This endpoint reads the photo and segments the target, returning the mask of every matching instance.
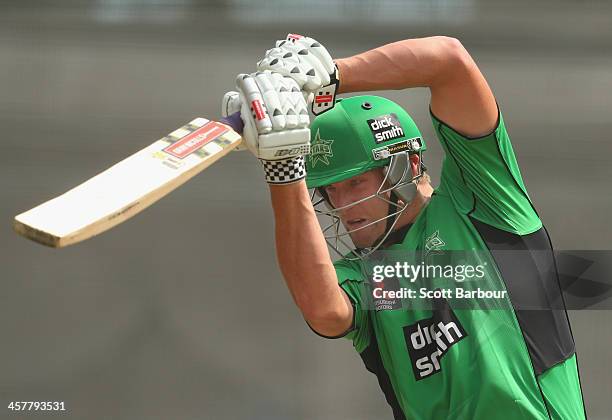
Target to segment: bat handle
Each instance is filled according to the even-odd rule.
[[[236,112],[226,117],[224,117],[219,120],[220,122],[229,126],[236,132],[240,134],[242,134],[244,126],[244,124],[241,118],[240,113],[241,112]]]

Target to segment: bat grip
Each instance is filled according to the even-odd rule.
[[[224,124],[228,125],[236,132],[240,134],[242,134],[244,126],[244,124],[241,118],[240,113],[241,112],[236,112],[226,117],[222,117],[219,121]]]

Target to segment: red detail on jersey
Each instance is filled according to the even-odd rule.
[[[299,39],[303,38],[303,36],[298,34],[291,34],[291,33],[287,35],[287,40],[294,41],[298,40]]]
[[[251,102],[252,108],[255,113],[257,120],[263,120],[265,117],[265,112],[259,100],[256,99]]]
[[[182,159],[214,140],[229,130],[226,126],[218,122],[210,121],[203,126],[163,149],[163,151],[178,158]]]
[[[318,95],[320,96],[316,96],[314,102],[317,103],[327,103],[332,101],[332,95]]]

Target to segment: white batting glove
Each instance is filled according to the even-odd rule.
[[[270,71],[237,75],[236,84],[239,92],[229,92],[224,95],[222,106],[222,115],[226,116],[239,111],[244,124],[242,136],[246,147],[263,162],[267,182],[275,184],[283,184],[295,182],[305,177],[304,155],[310,152],[310,131],[308,127],[310,122],[306,103],[298,86],[294,80]]]
[[[257,63],[258,70],[271,70],[294,79],[307,98],[313,103],[312,111],[316,115],[332,108],[335,102],[335,97],[339,84],[337,70],[332,58],[325,47],[312,38],[294,34],[289,34],[285,40],[277,40],[275,48],[266,51],[264,58]]]

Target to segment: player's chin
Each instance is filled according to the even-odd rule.
[[[376,239],[379,236],[373,226],[368,228],[362,229],[356,232],[351,233],[350,236],[353,243],[357,248],[367,248],[373,246]]]

